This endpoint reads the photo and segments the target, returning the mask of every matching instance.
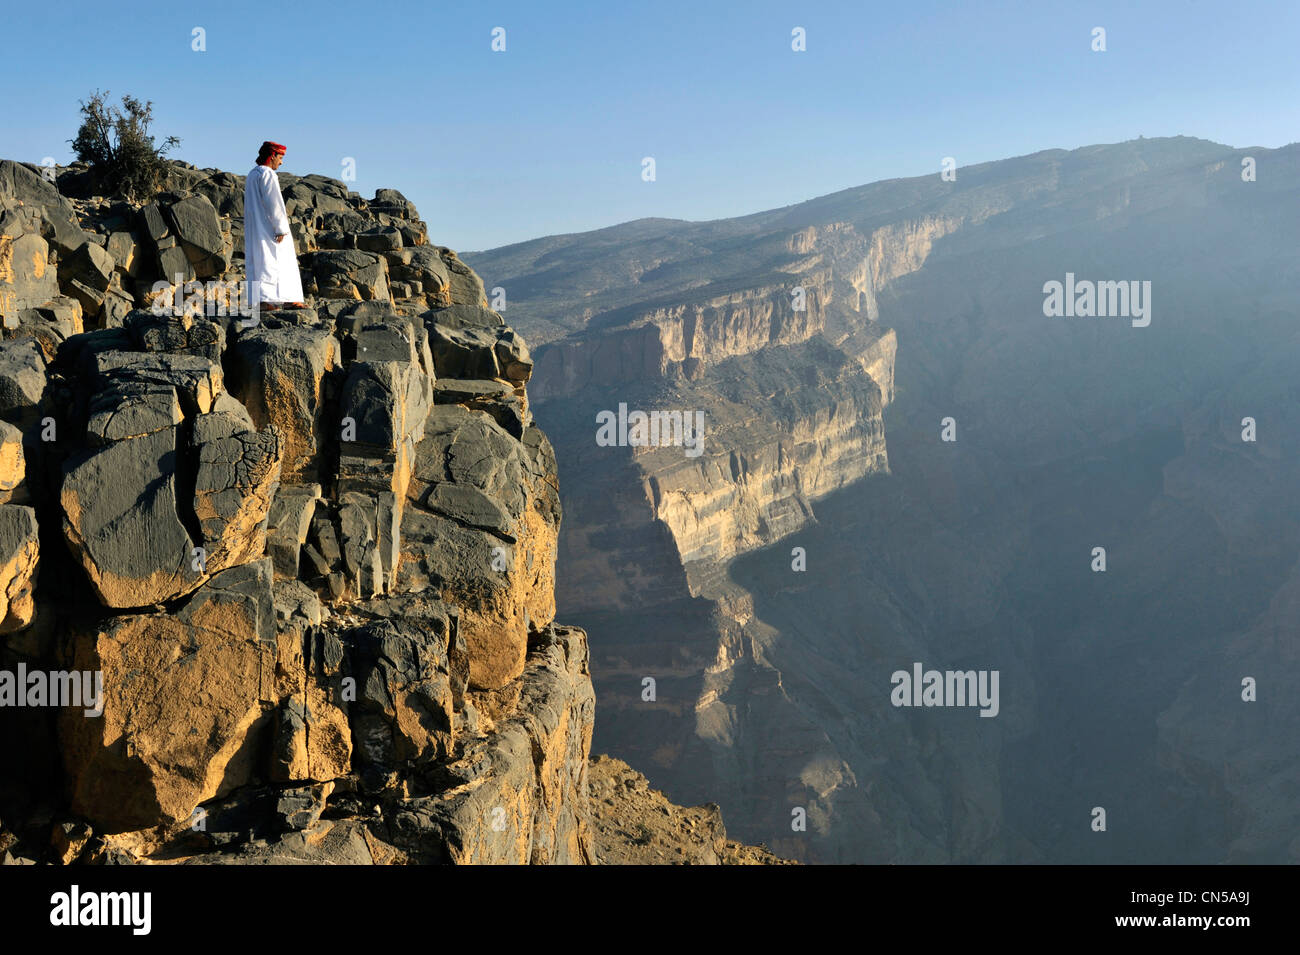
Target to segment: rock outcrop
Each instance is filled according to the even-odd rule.
[[[308,294],[307,308],[248,313],[242,275],[242,177],[172,163],[164,192],[142,205],[91,195],[84,168],[62,169],[54,182],[24,164],[2,161],[0,181],[0,671],[51,675],[39,699],[1,711],[4,765],[33,768],[0,784],[5,850],[62,861],[581,863],[593,861],[586,774],[595,713],[585,633],[555,623],[555,565],[560,515],[556,454],[532,420],[526,388],[534,367],[525,341],[487,307],[481,280],[448,249],[432,245],[413,205],[393,189],[366,200],[333,179],[280,175]]]

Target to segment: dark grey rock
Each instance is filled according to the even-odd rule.
[[[186,414],[205,413],[211,410],[213,399],[223,391],[223,379],[220,365],[195,355],[160,353],[145,353],[109,349],[91,352],[96,387],[104,387],[111,381],[169,385],[175,387]]]
[[[191,263],[198,278],[205,279],[222,274],[229,266],[229,247],[222,231],[216,208],[208,198],[200,195],[186,198],[171,204],[166,211],[173,230]]]
[[[402,248],[404,240],[401,231],[394,227],[389,226],[375,229],[355,235],[356,249],[372,252],[383,252]]]
[[[39,406],[46,384],[46,359],[36,342],[31,337],[0,342],[0,419],[9,422],[25,432],[37,425],[42,417]]]
[[[323,296],[385,301],[389,299],[387,280],[387,263],[377,254],[357,250],[327,251],[314,252],[310,258],[310,268],[320,291]]]
[[[87,440],[92,447],[106,445],[118,441],[139,437],[174,428],[182,423],[183,417],[175,389],[167,386],[143,383],[117,383],[91,397],[90,416],[87,425]]]
[[[475,379],[492,379],[502,377],[496,353],[497,336],[493,330],[475,327],[457,328],[434,323],[430,328],[430,345],[437,377],[442,378]]]
[[[409,761],[426,762],[446,756],[451,747],[453,706],[450,667],[446,649],[452,636],[452,623],[445,613],[421,619],[380,620],[347,632],[344,641],[357,684],[357,699],[350,711],[355,756],[366,764],[391,768]]]
[[[321,494],[320,485],[282,485],[277,490],[268,516],[267,533],[267,551],[273,561],[277,577],[292,579],[297,578],[301,550],[307,539],[317,502]]]
[[[12,202],[21,202],[24,208],[35,215],[38,232],[59,254],[70,254],[86,242],[87,237],[79,224],[71,203],[50,183],[30,166],[9,160],[0,160],[0,206]]]
[[[113,257],[101,247],[87,242],[59,262],[58,275],[59,283],[64,292],[78,300],[87,314],[92,315],[99,311],[111,282],[114,266]]]
[[[193,355],[219,365],[225,349],[226,333],[222,324],[204,317],[177,316],[170,314],[157,315],[151,309],[131,310],[122,323],[142,351],[151,352],[167,352]]]
[[[144,240],[140,234],[132,230],[113,231],[109,236],[105,249],[112,257],[117,270],[133,278],[139,274],[141,259],[140,250]]]
[[[278,823],[285,829],[298,831],[307,829],[318,821],[325,807],[325,797],[322,788],[317,786],[309,786],[281,791],[277,797],[275,811]]]
[[[178,428],[171,427],[70,458],[66,464],[61,498],[64,515],[63,528],[69,547],[81,563],[102,603],[110,608],[140,607],[168,600],[194,589],[205,575],[192,565],[194,544],[178,516],[175,476]]]

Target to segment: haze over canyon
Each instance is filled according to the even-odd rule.
[[[1240,148],[1178,136],[1045,152],[909,179],[883,181],[744,217],[704,222],[651,219],[462,255],[532,349],[531,410],[554,444],[565,520],[557,543],[556,614],[588,630],[598,707],[593,747],[631,762],[677,802],[719,801],[733,833],[795,860],[827,862],[1299,862],[1300,705],[1291,689],[1300,672],[1293,627],[1300,614],[1298,468],[1300,147]],[[1000,674],[997,717],[970,708],[893,704],[891,674],[926,669]],[[599,442],[599,416],[620,410],[702,412],[700,453],[667,441]]]

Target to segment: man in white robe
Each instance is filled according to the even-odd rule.
[[[269,141],[262,144],[256,164],[247,176],[245,189],[244,224],[245,264],[250,298],[254,308],[288,305],[302,307],[304,297],[294,243],[276,171],[282,163],[287,147]]]

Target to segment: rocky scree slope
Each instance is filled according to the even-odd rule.
[[[243,177],[172,162],[164,191],[142,206],[97,195],[84,167],[63,168],[50,183],[32,165],[0,161],[0,672],[91,672],[102,675],[102,716],[50,699],[0,707],[0,853],[6,861],[117,862],[577,863],[593,861],[586,772],[595,711],[584,632],[554,622],[555,547],[561,517],[554,452],[528,410],[532,359],[523,340],[486,306],[482,281],[449,249],[431,244],[412,204],[392,189],[365,200],[334,179],[280,175],[310,308],[263,312],[256,323],[215,308],[236,303],[242,272]],[[154,310],[156,281],[181,277],[184,312]]]
[[[597,756],[591,760],[589,770],[594,850],[599,864],[768,865],[790,865],[795,863],[779,858],[760,846],[748,846],[728,839],[720,808],[714,803],[688,808],[674,805],[662,793],[651,788],[647,779],[622,761],[608,756]]]

